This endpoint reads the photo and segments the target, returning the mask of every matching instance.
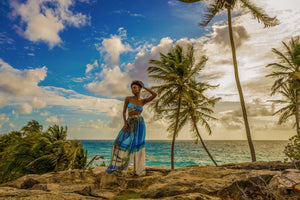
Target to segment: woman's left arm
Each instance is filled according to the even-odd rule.
[[[140,81],[142,85],[142,89],[143,88],[152,94],[153,95],[147,98],[141,100],[143,100],[143,105],[147,103],[148,102],[152,101],[157,95],[158,94],[154,92],[154,91],[150,89],[145,87],[143,83]]]

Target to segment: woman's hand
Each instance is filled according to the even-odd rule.
[[[143,82],[141,81],[138,82],[142,85],[142,89],[143,88],[145,87]]]
[[[123,130],[126,134],[128,132],[129,135],[128,127],[129,128],[128,124],[126,122],[123,129]]]

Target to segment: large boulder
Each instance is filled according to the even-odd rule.
[[[262,179],[268,183],[274,175],[278,175],[281,173],[277,171],[261,170],[231,169],[223,167],[202,166],[191,166],[177,169],[171,172],[167,175],[158,180],[155,184],[149,186],[143,193],[140,197],[147,198],[159,198],[178,195],[183,194],[194,193],[198,193],[215,196],[221,196],[232,195],[240,192],[236,184],[240,183],[242,187],[248,183]]]
[[[26,188],[30,188],[36,184],[41,183],[48,184],[52,183],[77,184],[84,184],[89,183],[93,184],[95,180],[95,176],[92,172],[91,170],[83,170],[76,169],[72,170],[64,171],[45,173],[46,174],[32,174],[26,175],[10,182],[6,183],[7,186],[9,186],[21,189]]]
[[[294,165],[290,163],[286,163],[279,161],[273,161],[269,162],[265,161],[257,161],[255,162],[251,162],[235,163],[231,163],[222,165],[220,166],[232,169],[245,169],[252,170],[250,169],[257,170],[265,170],[278,171],[282,171],[286,169],[289,169],[294,168]]]
[[[294,194],[296,197],[297,195],[299,200],[300,198],[300,192],[298,191],[294,191],[293,188],[295,185],[300,183],[300,170],[296,169],[287,169],[280,174],[273,177],[271,180],[269,184],[269,187],[277,191],[278,194],[283,195]]]
[[[52,192],[42,191],[44,190],[21,189],[9,187],[0,187],[0,200],[8,200],[12,199],[25,200],[46,200],[44,199],[51,200],[58,200],[62,199],[67,200],[92,200],[107,199],[105,198],[94,197],[90,196],[86,196],[74,193],[68,193]]]

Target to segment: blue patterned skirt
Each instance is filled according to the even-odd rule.
[[[127,170],[130,163],[133,158],[134,162],[134,174],[141,176],[146,176],[145,163],[145,133],[146,129],[144,120],[141,115],[130,115],[126,120],[128,124],[128,130],[126,134],[123,130],[125,126],[121,129],[113,144],[111,155],[111,161],[107,169],[106,168],[106,173],[113,174],[119,176],[123,176],[127,174]]]

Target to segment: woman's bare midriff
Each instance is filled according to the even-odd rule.
[[[134,115],[140,115],[140,113],[138,111],[134,110],[135,111],[128,112],[128,114],[129,116]]]

